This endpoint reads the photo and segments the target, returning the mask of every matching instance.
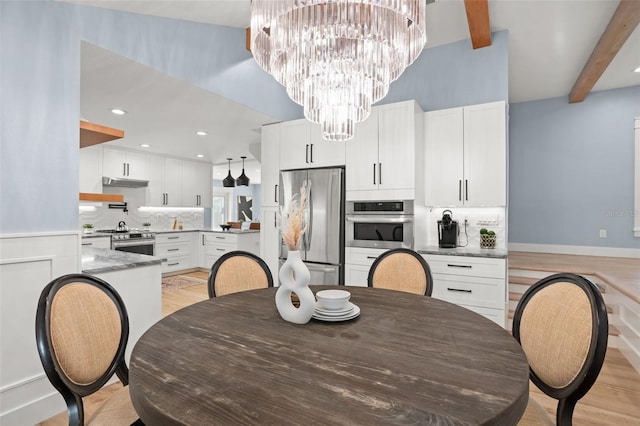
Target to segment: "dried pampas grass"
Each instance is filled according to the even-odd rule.
[[[297,194],[292,198],[287,210],[286,217],[283,217],[282,237],[289,251],[294,251],[299,250],[302,238],[307,228],[306,223],[304,223],[304,217],[307,201],[307,192],[304,186],[300,188],[300,197],[299,202],[296,198]]]

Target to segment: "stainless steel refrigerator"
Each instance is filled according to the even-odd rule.
[[[305,216],[307,230],[303,237],[300,250],[301,256],[311,273],[310,284],[323,285],[337,284],[344,285],[344,168],[323,168],[286,171],[280,172],[280,206],[284,214],[294,195],[300,193],[300,189],[303,185],[307,187],[308,197],[308,206]],[[280,258],[280,265],[285,262],[288,252],[287,247],[281,243]]]

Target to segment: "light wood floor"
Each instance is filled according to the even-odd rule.
[[[605,362],[597,381],[591,390],[577,405],[573,417],[575,426],[596,426],[609,425],[614,426],[631,425],[640,426],[640,376],[630,365],[618,349],[608,348]],[[175,291],[163,293],[162,300],[164,317],[184,307],[208,298],[206,285],[197,285]],[[112,392],[120,388],[120,384],[108,386],[90,397],[84,399],[86,419]],[[555,416],[556,401],[546,396],[531,383],[530,387],[533,397],[544,406],[551,416]],[[67,424],[67,413],[63,412],[39,424],[43,426],[63,426]],[[206,279],[208,275],[206,272],[194,272],[187,276]]]

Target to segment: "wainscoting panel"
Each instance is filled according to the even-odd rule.
[[[80,236],[77,231],[69,232],[39,234],[3,235],[0,239],[0,424],[11,425],[34,424],[65,409],[64,401],[50,384],[44,372],[37,353],[35,335],[35,316],[39,297],[42,290],[52,279],[65,274],[80,272]]]

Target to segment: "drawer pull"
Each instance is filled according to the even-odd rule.
[[[173,237],[167,237],[167,239],[179,239],[179,236],[175,236]]]
[[[472,290],[465,289],[447,288],[448,291],[457,292],[472,293]]]
[[[175,266],[181,264],[178,262],[174,263],[170,263],[166,266]]]
[[[174,251],[178,251],[181,249],[177,248],[173,248],[175,249],[168,249],[167,251],[171,252]]]
[[[472,267],[472,265],[463,265],[451,264],[447,264],[448,267],[465,268],[471,269]]]
[[[367,259],[377,259],[377,256],[367,256]]]
[[[225,249],[219,248],[215,249],[218,251],[225,251]]]
[[[90,246],[93,244],[91,243],[82,243],[82,246]]]
[[[223,239],[223,240],[227,238],[225,237],[216,236],[215,238],[218,239]]]

